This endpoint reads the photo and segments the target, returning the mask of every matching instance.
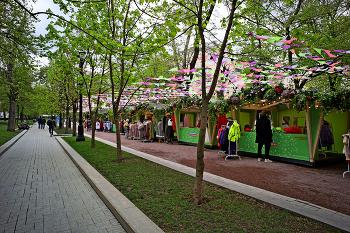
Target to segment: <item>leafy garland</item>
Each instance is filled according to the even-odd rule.
[[[257,84],[250,87],[242,88],[240,92],[233,95],[227,99],[225,99],[209,103],[208,109],[210,118],[216,119],[220,114],[225,114],[229,112],[233,106],[243,106],[260,100],[264,100],[270,104],[278,99],[283,99],[291,101],[294,107],[298,112],[303,111],[309,107],[313,106],[322,108],[322,112],[327,115],[333,110],[342,112],[350,110],[350,89],[343,88],[329,93],[321,93],[316,89],[312,90],[298,91],[300,90],[287,89],[281,84],[274,87],[268,84]],[[186,96],[178,99],[164,108],[160,109],[155,108],[146,103],[136,105],[134,110],[130,112],[131,117],[139,112],[143,112],[147,110],[153,112],[154,116],[158,117],[163,115],[167,112],[172,112],[194,106],[202,107],[202,100],[197,96],[190,97]]]

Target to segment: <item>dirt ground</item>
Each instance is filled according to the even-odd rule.
[[[262,162],[258,162],[256,158],[241,156],[241,161],[237,158],[233,158],[225,160],[225,156],[221,152],[218,156],[218,149],[205,149],[205,171],[213,174],[283,195],[293,198],[299,199],[339,212],[350,215],[350,173],[347,173],[343,179],[343,172],[347,170],[347,166],[346,162],[337,163],[314,168],[279,162],[268,163]],[[180,145],[175,141],[173,145],[155,142],[146,142],[134,140],[126,140],[122,134],[121,137],[122,145],[131,148],[165,159],[190,167],[195,168],[197,147],[193,146]],[[116,133],[97,132],[95,136],[112,142],[116,142]],[[85,131],[86,134],[90,133]]]

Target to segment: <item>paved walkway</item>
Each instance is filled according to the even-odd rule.
[[[49,137],[48,129],[41,130],[35,125],[31,129],[20,138],[17,143],[5,152],[0,158],[0,232],[85,232],[126,232],[86,180],[59,144],[54,137]]]

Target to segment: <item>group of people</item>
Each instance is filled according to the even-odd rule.
[[[53,130],[56,125],[55,117],[54,116],[50,116],[52,117],[46,121],[46,119],[44,117],[40,116],[37,120],[38,125],[38,129],[43,129],[45,128],[45,124],[47,124],[48,125],[50,137],[54,136],[53,135]]]
[[[40,116],[39,117],[38,119],[37,117],[38,129],[44,129],[45,128],[46,120],[44,117]]]

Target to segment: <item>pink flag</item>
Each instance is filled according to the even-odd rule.
[[[287,108],[289,109],[289,103],[286,103]]]
[[[283,63],[279,63],[274,66],[274,67],[278,67],[282,66]]]
[[[282,42],[290,44],[292,41],[297,40],[297,38],[294,38],[290,40],[280,41]]]
[[[317,61],[320,60],[326,60],[323,58],[314,58],[312,59]]]
[[[327,54],[329,57],[338,57],[336,56],[330,53],[332,52],[329,50],[324,50]]]
[[[340,63],[341,61],[340,59],[340,61],[332,64],[329,66],[334,66]]]

